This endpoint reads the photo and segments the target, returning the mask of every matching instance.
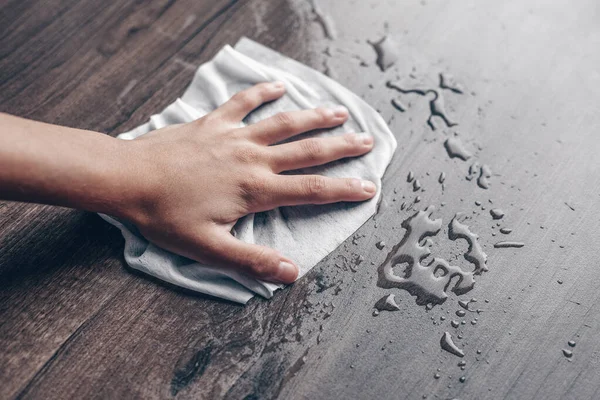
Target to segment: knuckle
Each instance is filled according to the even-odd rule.
[[[205,115],[201,118],[194,121],[192,123],[198,126],[205,126],[210,125],[214,123],[218,120],[221,119],[217,116],[218,112],[214,111]]]
[[[256,97],[252,90],[248,89],[240,92],[235,95],[234,96],[234,101],[246,107],[252,107],[256,102],[255,97],[256,99]]]
[[[291,113],[284,112],[280,112],[282,113],[279,113],[274,116],[275,120],[275,124],[280,128],[286,130],[293,130],[296,124],[295,125],[295,120]]]
[[[309,197],[318,197],[323,194],[326,188],[326,182],[324,177],[316,175],[308,176],[303,179],[303,190],[305,194]]]
[[[266,274],[266,268],[263,264],[257,263],[251,263],[249,267],[251,272],[254,276],[260,277],[264,277]]]
[[[241,196],[246,205],[250,207],[257,203],[258,199],[267,191],[268,187],[264,174],[259,173],[258,171],[253,171],[251,170],[246,172],[244,178],[240,184],[241,192]]]
[[[329,122],[334,114],[330,110],[326,108],[321,107],[314,110],[313,109],[316,118],[315,118],[318,124],[319,123],[323,124]]]
[[[197,127],[219,126],[223,124],[227,121],[221,113],[217,112],[212,112],[207,114],[201,118],[193,122],[199,126]]]
[[[351,191],[355,191],[359,189],[360,187],[360,183],[358,179],[352,178],[346,178],[345,177],[344,182],[345,187]]]
[[[267,82],[256,84],[253,88],[261,98],[265,98],[269,95],[272,90],[271,88],[271,84]]]
[[[260,248],[250,257],[249,262],[249,267],[251,271],[254,275],[263,277],[267,275],[270,270],[268,260],[268,252],[265,248]]]
[[[238,147],[234,151],[234,155],[235,159],[245,164],[255,164],[259,163],[262,159],[262,155],[258,148],[254,146],[243,145]]]
[[[343,140],[345,145],[349,147],[355,147],[360,144],[359,143],[357,135],[355,134],[349,133],[351,134],[346,134],[342,136]]]
[[[302,152],[307,159],[314,161],[319,160],[324,155],[325,149],[322,141],[315,138],[312,138],[301,141]]]

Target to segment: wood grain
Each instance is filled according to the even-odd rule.
[[[596,340],[600,323],[600,276],[597,271],[598,217],[600,98],[598,6],[591,0],[543,2],[537,1],[392,2],[320,1],[318,6],[335,23],[335,39],[327,39],[309,3],[302,1],[231,0],[71,1],[3,1],[0,11],[0,111],[44,121],[100,131],[113,136],[141,124],[184,92],[197,66],[211,57],[225,44],[232,44],[245,35],[329,74],[373,104],[389,123],[400,145],[384,179],[384,200],[377,215],[296,284],[277,292],[272,300],[254,299],[245,307],[184,291],[134,273],[124,265],[120,233],[94,215],[46,206],[0,202],[0,383],[0,398],[416,398],[553,398],[592,399],[600,397],[600,347]],[[426,311],[405,291],[377,287],[377,269],[405,233],[400,224],[414,212],[399,207],[402,202],[411,203],[418,193],[420,208],[432,204],[445,226],[434,242],[433,253],[467,269],[465,242],[448,240],[447,225],[457,212],[468,212],[468,223],[488,253],[489,271],[477,277],[474,290],[461,298],[475,297],[482,312],[469,315],[457,330],[449,325],[459,307],[454,294],[443,304]],[[484,190],[465,178],[470,163],[448,158],[442,142],[456,131],[477,160],[492,167],[491,189]],[[438,90],[444,99],[447,112],[459,126],[447,130],[438,119],[434,131],[426,124],[430,108],[426,97],[401,94],[385,86],[389,79],[407,86]],[[375,41],[386,35],[394,41],[399,61],[381,73],[368,40]],[[448,330],[465,353],[465,370],[456,365],[461,360],[440,349],[440,336]],[[438,87],[439,73],[452,74],[466,88],[462,96]],[[393,292],[401,310],[373,315],[375,302]],[[507,212],[501,223],[514,231],[504,237],[488,212],[493,205]],[[493,249],[499,240],[522,240],[523,249]],[[405,178],[412,170],[425,190],[415,194]],[[400,113],[390,102],[393,97],[408,107]],[[447,173],[444,190],[437,180],[441,171]],[[564,357],[562,349],[572,350],[572,358]]]

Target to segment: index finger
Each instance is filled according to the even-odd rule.
[[[224,119],[235,122],[240,122],[250,113],[255,109],[267,102],[275,100],[281,97],[285,92],[285,85],[281,82],[266,82],[255,85],[250,88],[237,93],[226,102],[214,111]]]

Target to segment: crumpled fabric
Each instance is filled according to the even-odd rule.
[[[247,215],[238,221],[232,232],[240,240],[272,247],[298,264],[300,278],[349,237],[376,212],[378,201],[381,195],[381,179],[393,155],[397,145],[395,138],[380,115],[364,101],[338,83],[319,72],[246,38],[242,38],[233,49],[228,44],[210,61],[199,67],[190,85],[182,96],[160,113],[152,116],[149,122],[131,131],[118,135],[119,139],[132,140],[153,130],[174,124],[190,122],[201,117],[217,108],[238,92],[264,81],[283,81],[287,90],[283,98],[259,108],[244,120],[244,124],[252,124],[281,112],[342,104],[348,108],[351,117],[343,126],[330,130],[306,133],[293,138],[297,140],[313,136],[329,136],[349,132],[366,132],[374,136],[374,149],[369,153],[361,157],[337,161],[326,165],[299,170],[298,173],[320,174],[333,177],[355,177],[373,181],[378,189],[375,197],[366,202],[282,207],[269,211]],[[172,284],[198,292],[244,304],[256,294],[269,299],[281,285],[264,282],[234,271],[197,262],[162,249],[147,241],[132,224],[104,215],[100,216],[120,229],[125,240],[124,257],[130,267]]]

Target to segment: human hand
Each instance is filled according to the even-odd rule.
[[[240,127],[240,122],[251,112],[262,104],[279,98],[286,92],[283,83],[262,83],[239,93],[213,112],[191,123],[172,126],[151,132],[125,144],[128,149],[128,161],[139,178],[134,184],[137,200],[126,206],[120,214],[135,224],[148,240],[163,248],[195,260],[234,269],[266,281],[291,284],[297,277],[298,269],[293,262],[273,249],[240,241],[230,233],[239,218],[248,214],[285,206],[368,200],[376,194],[374,183],[353,178],[342,179],[315,175],[282,175],[278,173],[323,164],[343,158],[363,155],[373,148],[373,138],[365,134],[345,134],[333,137],[305,139],[289,143],[275,144],[301,133],[317,129],[330,128],[343,124],[348,119],[348,111],[343,107],[328,109],[323,108],[282,113],[249,126]]]

